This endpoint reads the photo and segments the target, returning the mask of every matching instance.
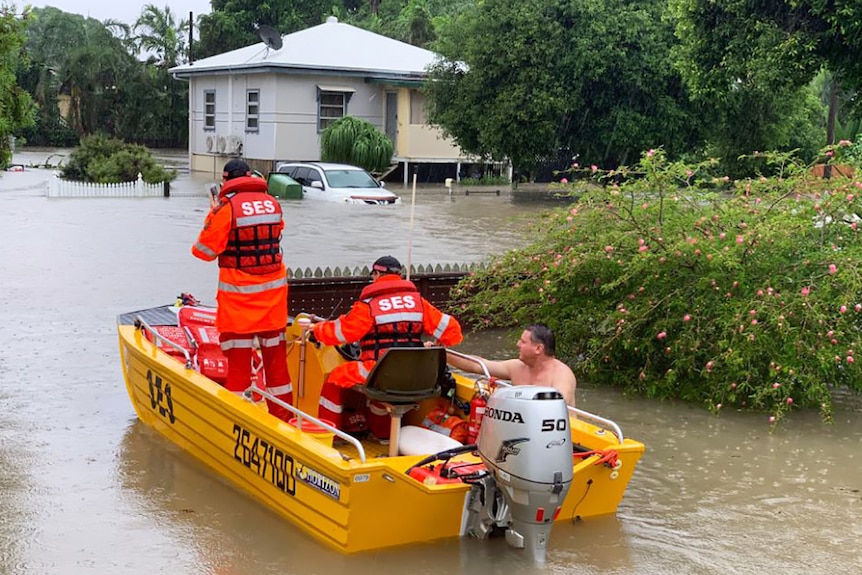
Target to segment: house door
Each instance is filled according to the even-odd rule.
[[[385,132],[394,145],[397,145],[398,121],[397,113],[398,103],[398,92],[386,92]]]

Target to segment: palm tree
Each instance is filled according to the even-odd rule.
[[[181,19],[178,25],[169,5],[162,10],[152,4],[146,4],[143,8],[141,14],[134,24],[134,29],[137,34],[138,47],[143,51],[151,53],[157,60],[160,66],[166,69],[177,65],[181,59],[187,59],[186,35],[189,29],[189,20]]]

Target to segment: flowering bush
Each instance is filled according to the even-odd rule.
[[[816,179],[790,155],[755,154],[754,160],[766,164],[775,176],[737,181],[711,175],[715,162],[692,165],[668,162],[662,150],[649,150],[635,167],[595,174],[608,184],[581,195],[577,204],[545,214],[538,225],[534,244],[503,254],[483,270],[465,279],[454,293],[454,308],[476,326],[514,327],[542,321],[556,330],[560,357],[580,360],[577,370],[592,382],[617,385],[650,397],[678,398],[702,403],[714,411],[730,407],[765,410],[773,423],[794,406],[816,406],[827,419],[831,414],[831,390],[840,385],[862,390],[862,378],[855,363],[855,350],[862,349],[862,221],[855,214],[862,214],[862,182],[844,178]]]

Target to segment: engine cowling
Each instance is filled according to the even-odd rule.
[[[570,486],[573,474],[572,451],[568,409],[562,395],[552,387],[534,386],[515,386],[497,389],[489,398],[477,444],[479,454],[494,479],[508,509],[495,514],[499,520],[509,519],[505,540],[514,547],[523,548],[538,561],[544,561],[551,527]]]

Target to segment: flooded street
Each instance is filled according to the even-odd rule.
[[[862,400],[850,395],[837,402],[835,424],[824,426],[816,413],[796,413],[771,435],[765,414],[726,412],[717,417],[696,406],[621,396],[617,391],[581,385],[577,406],[617,421],[624,432],[648,447],[616,516],[554,526],[546,566],[531,566],[501,539],[485,542],[463,539],[351,556],[335,553],[227,483],[137,420],[122,380],[116,332],[117,314],[171,302],[181,290],[213,303],[218,267],[193,258],[190,251],[209,205],[206,196],[139,199],[49,199],[44,196],[50,171],[30,169],[0,175],[0,254],[0,517],[0,575],[152,574],[203,575],[302,575],[404,573],[536,574],[813,575],[852,574],[862,571],[857,545],[862,535]],[[420,190],[410,223],[410,191],[388,186],[405,199],[401,206],[354,206],[306,201],[283,201],[286,225],[284,246],[288,267],[362,266],[389,252],[406,263],[411,230],[413,264],[476,262],[526,242],[527,224],[551,204],[517,202],[509,195],[448,195],[442,188]],[[470,334],[461,349],[504,358],[513,355],[515,337],[499,333]],[[180,174],[175,189],[202,190],[213,176]],[[14,160],[27,164],[45,156],[22,150]]]

